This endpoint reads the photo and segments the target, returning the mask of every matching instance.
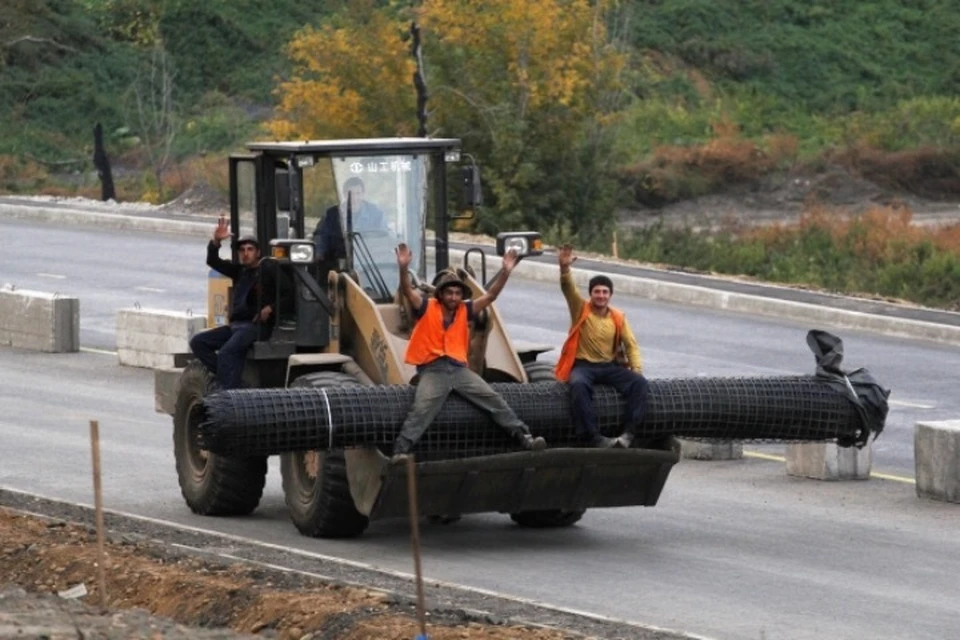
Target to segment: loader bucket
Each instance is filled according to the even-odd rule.
[[[673,444],[669,450],[646,449],[608,450],[560,448],[537,452],[520,452],[468,458],[424,462],[416,464],[419,515],[456,516],[472,513],[492,512],[511,513],[544,510],[578,511],[597,507],[652,506],[656,504],[671,468],[679,459],[679,448]],[[392,465],[379,452],[371,450],[347,450],[347,473],[357,509],[372,520],[407,516],[409,507],[405,464]]]

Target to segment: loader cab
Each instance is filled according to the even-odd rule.
[[[277,376],[291,354],[329,350],[340,336],[331,334],[329,299],[335,292],[329,291],[330,273],[347,274],[375,305],[394,304],[400,282],[394,250],[399,243],[408,244],[414,256],[410,271],[421,281],[449,266],[448,224],[454,212],[448,211],[448,199],[471,208],[480,191],[455,189],[463,179],[459,139],[389,138],[371,139],[248,143],[247,152],[231,155],[229,163],[231,229],[235,237],[250,235],[259,237],[265,259],[279,261],[281,282],[270,338],[256,342],[252,354],[262,373],[272,360],[275,371],[259,377],[257,386],[275,386]],[[210,326],[225,322],[225,315],[214,310],[228,308],[228,281],[211,274],[209,290]]]
[[[247,144],[249,153],[230,156],[231,223],[235,236],[250,234],[260,237],[265,246],[273,239],[300,239],[316,241],[317,266],[356,272],[365,291],[376,300],[391,300],[399,282],[393,250],[399,242],[405,242],[415,254],[412,270],[425,279],[427,271],[427,230],[431,230],[435,270],[448,267],[447,229],[448,225],[447,194],[448,179],[455,179],[460,168],[447,166],[460,161],[459,139],[392,138],[388,139],[336,140],[293,142],[260,142]],[[320,231],[340,230],[343,240],[325,246],[321,256]],[[338,217],[333,225],[328,217]]]

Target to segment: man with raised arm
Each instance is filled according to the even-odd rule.
[[[515,251],[508,252],[503,259],[503,269],[485,294],[474,300],[469,299],[470,289],[452,272],[441,273],[432,298],[425,298],[412,285],[408,268],[414,255],[404,243],[396,249],[402,292],[414,310],[416,321],[405,356],[406,363],[416,365],[419,379],[413,403],[394,445],[394,462],[403,460],[433,421],[448,395],[453,392],[488,413],[494,421],[526,450],[542,450],[547,446],[543,437],[533,437],[528,427],[484,380],[467,366],[469,322],[495,300],[518,261]]]
[[[571,317],[571,326],[555,371],[556,379],[569,383],[573,421],[578,433],[587,444],[600,448],[619,447],[628,448],[633,442],[637,427],[642,420],[646,409],[648,382],[642,374],[642,361],[639,347],[624,313],[608,304],[614,292],[612,281],[605,275],[594,276],[588,283],[589,300],[584,300],[578,292],[571,273],[571,266],[576,260],[572,246],[568,244],[561,247],[558,256],[561,289],[566,299]],[[617,438],[604,437],[599,431],[597,414],[593,402],[593,388],[597,383],[613,386],[626,400],[626,430]],[[627,363],[621,363],[617,353],[622,353]]]
[[[223,389],[233,389],[241,386],[247,349],[258,339],[267,340],[273,325],[269,322],[273,313],[278,280],[275,263],[262,263],[259,241],[253,236],[241,236],[236,242],[239,264],[218,257],[222,241],[231,237],[229,221],[221,215],[207,248],[207,265],[232,280],[231,305],[228,324],[208,329],[193,336],[189,343],[192,353],[214,374],[216,384]]]

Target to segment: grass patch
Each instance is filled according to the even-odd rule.
[[[699,232],[689,228],[673,229],[660,224],[632,233],[622,240],[622,257],[708,272],[741,275],[774,282],[813,287],[843,294],[869,295],[904,300],[930,307],[960,310],[960,224],[929,229],[912,226],[912,215],[908,208],[875,207],[856,216],[818,205],[807,210],[798,223],[757,228],[728,227],[716,233]]]

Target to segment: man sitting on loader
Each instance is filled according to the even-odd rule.
[[[476,373],[467,366],[470,321],[495,300],[518,261],[515,250],[503,256],[503,272],[493,283],[485,294],[474,300],[469,299],[470,289],[452,272],[441,273],[432,298],[425,298],[412,286],[408,269],[413,257],[408,245],[400,244],[396,251],[402,292],[411,305],[417,318],[405,356],[405,362],[416,365],[419,379],[413,403],[394,444],[393,462],[403,461],[439,412],[447,396],[453,391],[468,401],[490,414],[494,421],[528,450],[541,450],[547,447],[543,437],[534,437],[525,423],[521,421],[503,399]]]
[[[623,312],[608,305],[613,293],[613,284],[609,277],[598,274],[588,282],[589,300],[584,300],[577,291],[571,272],[571,266],[576,259],[571,245],[566,244],[558,252],[561,288],[567,302],[571,317],[571,327],[555,370],[556,379],[569,383],[573,421],[579,435],[590,445],[600,448],[620,447],[629,448],[633,442],[636,430],[645,415],[649,383],[642,374],[642,361],[639,347]],[[611,384],[626,400],[626,430],[617,438],[610,438],[599,433],[592,395],[594,384]]]
[[[268,322],[274,311],[273,306],[278,282],[276,264],[270,261],[262,262],[259,244],[254,236],[241,236],[236,242],[239,255],[239,265],[220,258],[219,251],[222,241],[230,236],[229,223],[224,216],[220,216],[212,239],[207,246],[207,265],[232,280],[231,306],[227,325],[212,328],[194,335],[190,341],[190,347],[195,356],[215,375],[215,382],[221,389],[233,389],[241,386],[247,349],[258,339],[267,340],[273,325]]]

